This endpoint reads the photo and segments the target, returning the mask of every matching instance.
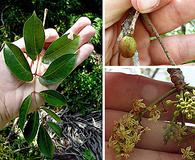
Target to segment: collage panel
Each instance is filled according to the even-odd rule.
[[[195,7],[194,5],[194,1],[188,0],[139,0],[120,0],[122,1],[115,0],[111,1],[109,0],[105,0],[105,66],[150,66],[173,65],[171,66],[180,65],[194,65],[195,39],[194,32],[195,34],[195,27],[194,23],[195,15],[193,11]]]
[[[102,1],[96,0],[27,0],[0,0],[0,43],[1,47],[0,52],[0,160],[103,160],[102,147],[102,67]]]
[[[183,68],[126,68],[122,68],[106,69],[105,78],[105,160],[125,159],[132,160],[174,160],[193,160],[195,155],[194,150],[194,131],[195,127],[194,123],[195,111],[195,89],[194,85],[195,69],[191,67]]]

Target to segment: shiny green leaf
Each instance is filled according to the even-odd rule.
[[[24,129],[24,133],[23,133],[25,138],[28,143],[31,143],[34,139],[37,133],[39,125],[39,113],[37,112],[33,112],[30,117]]]
[[[46,103],[47,102],[49,105],[58,106],[62,106],[66,104],[64,96],[58,92],[54,90],[46,90],[39,93],[44,99]]]
[[[23,35],[25,43],[27,53],[32,60],[36,60],[37,55],[39,55],[42,50],[43,46],[44,46],[45,36],[43,25],[40,19],[37,17],[35,11],[30,18],[25,22],[23,30]]]
[[[52,43],[46,51],[46,52],[42,60],[44,64],[45,63],[50,63],[62,56],[66,54],[74,54],[76,51],[78,47],[80,38],[79,37],[79,36],[74,35],[73,40],[70,39],[66,36],[68,35],[64,35]]]
[[[39,78],[40,83],[44,84],[42,85],[47,85],[59,83],[63,80],[71,73],[75,66],[76,60],[76,55],[74,54],[68,54],[59,58],[52,62],[47,70],[42,77]]]
[[[24,125],[26,121],[27,116],[32,103],[32,96],[30,95],[26,97],[22,103],[20,108],[19,115],[19,127],[22,131],[24,127]]]
[[[13,74],[20,80],[25,81],[31,81],[33,78],[33,74],[32,76],[31,70],[27,61],[22,51],[18,47],[13,44],[9,43],[6,43],[4,50],[3,50],[5,62],[8,67]]]
[[[37,142],[40,150],[44,156],[46,156],[48,158],[52,158],[54,153],[54,146],[50,137],[45,128],[41,125],[40,126],[38,136]]]
[[[62,136],[62,129],[55,123],[51,122],[47,122],[48,125],[56,134],[57,135],[60,137]]]
[[[54,119],[58,122],[61,122],[62,121],[60,117],[51,110],[46,108],[46,107],[41,108],[46,112]]]

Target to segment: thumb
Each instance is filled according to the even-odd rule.
[[[150,12],[156,8],[160,3],[160,0],[131,0],[131,2],[134,8],[142,13],[146,13]]]

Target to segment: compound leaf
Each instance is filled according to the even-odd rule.
[[[38,136],[37,142],[40,150],[44,156],[46,156],[48,158],[52,158],[54,153],[54,146],[50,137],[46,130],[43,126],[44,125],[40,125]]]
[[[66,104],[64,96],[58,92],[54,90],[46,90],[41,92],[40,91],[40,95],[44,98],[45,102],[46,102],[50,105],[57,106],[62,106]]]
[[[60,137],[62,136],[62,129],[55,123],[51,122],[47,122],[48,125],[56,134],[57,135]]]
[[[36,60],[37,55],[41,52],[44,45],[45,39],[45,35],[43,25],[40,19],[37,17],[35,11],[30,18],[25,22],[23,30],[23,35],[25,43],[27,53],[32,60]]]
[[[20,80],[25,81],[31,81],[33,78],[33,74],[32,76],[31,70],[27,61],[22,51],[15,45],[10,43],[6,43],[4,50],[3,50],[5,62],[8,67],[13,74]]]
[[[32,103],[32,96],[30,95],[26,97],[22,103],[20,108],[19,115],[19,127],[22,131],[24,127],[24,125],[26,121],[27,116]]]
[[[58,122],[61,122],[62,121],[60,117],[51,110],[46,108],[46,107],[41,108],[46,112],[54,119]]]
[[[30,117],[24,129],[24,133],[23,133],[25,138],[28,143],[31,143],[34,139],[37,133],[39,125],[39,113],[37,112],[33,112]]]
[[[42,60],[43,63],[50,63],[62,56],[66,54],[74,54],[76,51],[78,47],[80,39],[79,36],[74,35],[73,38],[73,40],[68,38],[68,36],[66,35],[64,35],[52,43],[46,51],[46,52]]]
[[[42,83],[44,85],[49,85],[59,83],[64,79],[71,73],[75,66],[76,60],[76,55],[74,54],[67,54],[59,58],[52,62],[47,70],[42,77],[39,78],[40,83]]]

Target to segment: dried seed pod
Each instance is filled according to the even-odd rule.
[[[129,58],[133,57],[136,51],[136,42],[134,38],[130,36],[124,36],[119,43],[119,51],[123,57],[128,58]]]

